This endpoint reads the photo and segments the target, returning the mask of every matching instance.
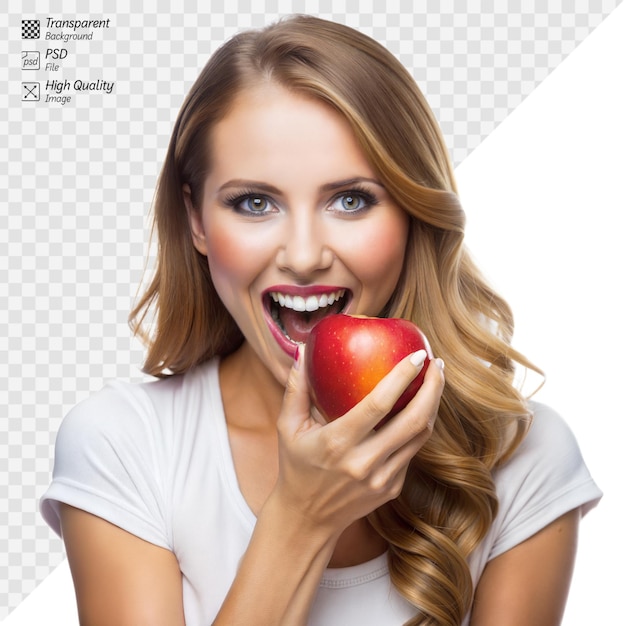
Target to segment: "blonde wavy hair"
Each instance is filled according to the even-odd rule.
[[[539,371],[510,345],[514,324],[508,304],[486,284],[463,246],[464,214],[458,198],[451,165],[437,122],[411,75],[388,50],[350,27],[308,16],[293,16],[261,30],[241,33],[222,46],[210,59],[190,91],[176,121],[155,196],[154,219],[159,247],[153,279],[129,316],[132,329],[146,341],[148,349],[143,371],[156,376],[181,373],[215,356],[230,354],[244,338],[213,288],[205,258],[193,246],[182,193],[183,184],[189,184],[193,205],[198,206],[204,179],[211,166],[205,143],[212,126],[226,115],[237,93],[266,80],[327,103],[347,118],[363,150],[392,198],[410,215],[410,230],[404,266],[396,291],[380,315],[410,319],[420,326],[430,339],[434,353],[446,361],[446,384],[434,433],[411,464],[402,495],[369,515],[370,523],[388,541],[391,580],[401,594],[417,608],[410,625],[458,626],[472,606],[473,588],[467,558],[489,529],[499,507],[491,470],[509,456],[524,437],[531,417],[525,399],[513,384],[516,364]],[[154,313],[154,332],[147,331],[151,317]]]

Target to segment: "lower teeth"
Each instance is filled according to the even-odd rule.
[[[284,327],[281,319],[278,313],[278,309],[272,305],[271,309],[271,313],[273,320],[274,320],[284,336],[290,341],[297,344],[302,344],[302,342],[298,342],[292,339]]]

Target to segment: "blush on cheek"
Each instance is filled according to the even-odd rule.
[[[229,285],[234,286],[237,282],[236,278],[245,272],[245,260],[247,256],[244,251],[238,244],[237,240],[226,237],[212,237],[208,244],[208,253],[207,258],[212,279],[216,288],[222,297],[222,288],[227,287]]]
[[[373,263],[377,263],[381,265],[392,267],[403,264],[406,246],[406,238],[403,233],[386,233],[383,231],[376,236],[371,249],[373,252]]]
[[[230,304],[227,299],[241,300],[242,290],[247,291],[263,266],[267,252],[264,248],[264,237],[253,233],[247,234],[243,228],[237,228],[237,224],[221,225],[213,223],[208,228],[207,247],[208,251],[207,258],[212,279],[217,290],[224,303],[230,308]]]
[[[387,228],[383,226],[371,230],[354,239],[351,243],[352,254],[350,255],[355,272],[361,282],[377,281],[382,287],[388,284],[391,291],[394,289],[403,266],[407,239],[407,232],[398,225],[394,228]]]
[[[208,259],[211,266],[217,268],[221,268],[221,271],[237,271],[237,263],[242,260],[240,247],[237,238],[230,238],[226,236],[215,236],[209,238],[208,245]]]

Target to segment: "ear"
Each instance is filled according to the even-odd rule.
[[[206,255],[207,251],[205,232],[202,220],[202,215],[200,210],[196,209],[193,205],[191,197],[191,190],[188,184],[186,182],[182,188],[185,205],[190,229],[194,246],[201,254]]]

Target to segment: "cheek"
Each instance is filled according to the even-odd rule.
[[[229,237],[227,232],[223,233],[213,231],[213,234],[207,238],[207,257],[211,270],[217,274],[216,279],[221,274],[239,274],[245,265],[242,261],[241,249],[236,238]]]
[[[263,245],[264,238],[255,233],[247,233],[245,228],[240,228],[235,224],[223,225],[218,222],[206,224],[207,240],[207,257],[210,271],[215,287],[223,298],[230,293],[235,293],[242,288],[246,288],[254,279],[259,272],[269,254],[266,246]]]
[[[350,241],[350,247],[346,259],[351,266],[354,272],[366,287],[369,283],[375,283],[377,287],[390,294],[394,289],[403,266],[408,232],[408,219],[402,214],[389,219],[384,219],[368,224],[367,228],[355,229],[355,235]]]

